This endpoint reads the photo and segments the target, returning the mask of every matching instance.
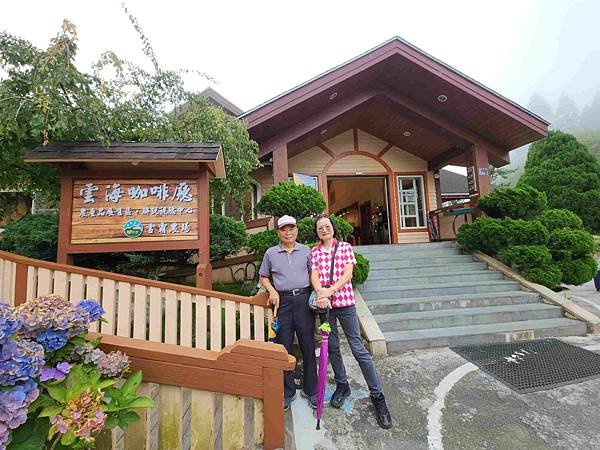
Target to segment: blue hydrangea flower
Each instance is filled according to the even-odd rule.
[[[98,302],[91,300],[86,300],[81,301],[77,306],[82,309],[88,312],[91,321],[97,321],[105,312]]]
[[[43,346],[45,351],[50,352],[57,350],[65,346],[68,341],[67,334],[63,331],[46,330],[37,337],[37,341]]]
[[[68,362],[62,362],[57,364],[56,368],[44,368],[40,376],[40,381],[42,382],[52,380],[62,381],[70,371],[71,367]]]
[[[44,348],[38,343],[23,339],[18,340],[10,340],[0,346],[0,386],[12,386],[21,381],[26,381],[39,375],[44,365]]]
[[[4,303],[0,303],[0,345],[18,331],[21,326],[21,322],[17,318],[14,312],[14,310]]]
[[[0,391],[0,449],[8,439],[8,432],[15,429],[26,422],[29,404],[36,400],[39,395],[38,387],[34,381],[29,380],[24,383],[16,386],[12,389],[7,391]]]

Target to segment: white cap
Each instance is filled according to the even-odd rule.
[[[288,215],[283,215],[285,216],[280,217],[277,223],[278,227],[279,228],[280,228],[286,225],[296,225],[296,220],[295,218]]]

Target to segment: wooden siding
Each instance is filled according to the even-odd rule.
[[[357,172],[363,172],[364,174],[373,173],[377,173],[381,174],[386,172],[385,167],[375,160],[366,156],[358,155],[351,155],[341,159],[333,164],[327,172],[328,175],[341,174],[353,174]]]
[[[354,150],[354,144],[353,131],[354,130],[350,129],[324,142],[324,145],[331,150],[334,154],[338,154]]]
[[[252,174],[253,179],[258,183],[263,194],[270,189],[273,185],[273,175],[271,167],[263,167],[254,171]]]
[[[327,163],[331,158],[324,150],[319,147],[313,147],[294,157],[289,160],[288,167],[290,173],[316,174],[320,174]]]
[[[418,243],[429,242],[429,235],[427,231],[420,232],[398,232],[398,244],[411,243]]]
[[[379,154],[389,143],[372,135],[362,130],[358,129],[357,131],[358,135],[358,139],[360,151],[376,154]]]

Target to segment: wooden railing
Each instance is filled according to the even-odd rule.
[[[458,205],[440,208],[429,212],[429,216],[428,225],[430,234],[435,241],[446,240],[455,240],[457,236],[458,230],[463,224],[472,222],[474,209],[469,206],[469,203]]]
[[[24,257],[0,251],[0,301],[12,304],[18,304],[41,295],[54,293],[76,302],[86,298],[99,301],[105,311],[106,322],[95,326],[89,331],[97,331],[106,334],[218,351],[240,339],[265,340],[265,331],[272,316],[267,304],[267,295],[263,294],[252,297],[247,297],[107,272],[48,262]]]
[[[263,444],[265,449],[284,448],[283,371],[293,369],[295,362],[282,345],[248,340],[241,340],[219,352],[216,352],[113,336],[100,335],[102,339],[101,348],[106,351],[122,351],[129,355],[133,370],[142,370],[144,382],[138,389],[138,394],[154,398],[157,408],[138,411],[141,421],[131,424],[126,433],[115,431],[105,433],[99,440],[97,447],[102,450],[119,448],[125,450],[164,449],[199,449],[220,448],[225,449],[256,448]]]

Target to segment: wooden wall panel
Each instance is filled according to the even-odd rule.
[[[357,171],[367,173],[367,172],[384,173],[386,172],[385,167],[375,160],[369,157],[360,155],[352,155],[343,158],[333,164],[328,171],[328,175],[339,174],[353,174]]]
[[[324,150],[318,147],[313,147],[291,158],[288,165],[290,173],[317,174],[321,173],[326,164],[331,158]]]
[[[358,129],[358,137],[359,149],[360,151],[372,153],[377,155],[381,151],[385,148],[388,143],[362,130]]]
[[[428,168],[427,161],[411,154],[399,148],[394,146],[383,155],[382,159],[391,167],[394,172],[425,172]]]
[[[428,193],[427,194],[429,202],[429,209],[434,210],[438,208],[437,201],[435,186],[435,181],[433,172],[427,172],[427,181],[426,179]]]
[[[335,154],[337,154],[355,150],[354,145],[353,131],[354,130],[350,129],[324,142],[324,145],[328,148]]]
[[[273,186],[273,179],[272,168],[267,166],[268,167],[263,167],[258,169],[252,173],[252,176],[257,182],[260,186],[262,195]]]
[[[422,232],[404,232],[398,233],[398,243],[422,243],[429,242],[429,235],[427,231]]]

